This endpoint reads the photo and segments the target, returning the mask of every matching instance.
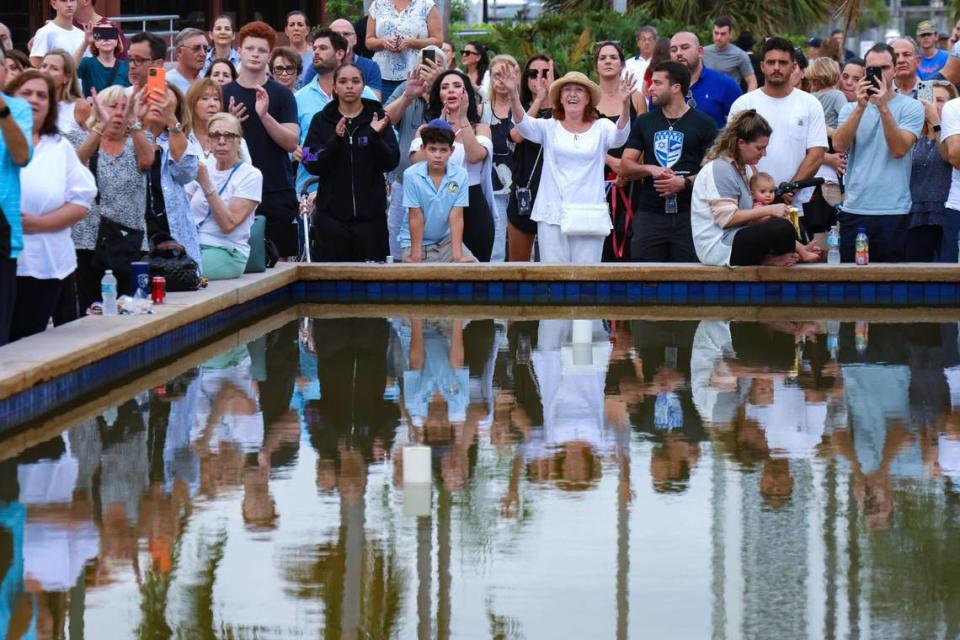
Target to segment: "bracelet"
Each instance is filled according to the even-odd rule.
[[[209,199],[210,197],[216,193],[216,189],[214,188],[209,189],[211,190],[205,190],[203,191],[205,198]]]
[[[97,135],[102,137],[104,133],[103,127],[97,128],[98,127],[93,127],[90,132],[97,134]]]

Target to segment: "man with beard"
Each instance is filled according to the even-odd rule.
[[[312,44],[314,53],[312,66],[317,77],[295,93],[300,131],[300,143],[294,157],[299,161],[302,153],[302,147],[314,116],[324,109],[329,102],[333,100],[334,72],[343,63],[349,48],[346,39],[330,29],[324,28],[314,32]],[[301,163],[298,169],[296,183],[297,193],[302,193],[304,185],[312,176],[307,172]],[[379,99],[366,85],[360,97],[373,100]],[[315,191],[317,186],[312,186],[310,192]]]
[[[677,32],[670,41],[671,60],[688,66],[691,78],[690,87],[685,97],[688,106],[704,112],[713,118],[719,128],[725,126],[727,116],[733,103],[741,94],[741,90],[734,80],[723,74],[705,67],[702,60],[703,50],[696,35],[689,32]]]
[[[706,67],[725,74],[730,77],[742,87],[746,87],[747,92],[757,88],[757,79],[750,59],[746,52],[736,45],[731,43],[732,27],[732,21],[727,16],[721,16],[714,21],[713,32],[713,44],[704,48],[703,62]]]
[[[739,97],[730,109],[731,114],[746,110],[753,109],[767,120],[773,131],[770,137],[766,155],[759,162],[758,169],[771,175],[776,183],[801,180],[813,177],[819,169],[828,145],[824,113],[820,102],[813,96],[792,86],[789,80],[796,66],[795,49],[789,41],[773,36],[765,41],[761,50],[761,68],[765,78],[764,86]],[[810,198],[801,196],[798,201],[804,201]]]
[[[649,90],[654,104],[658,109],[639,116],[635,121],[623,154],[621,176],[627,179],[641,179],[636,213],[633,219],[631,253],[635,260],[645,262],[698,262],[692,239],[690,208],[692,185],[703,158],[717,135],[717,126],[710,116],[687,105],[685,97],[689,90],[690,73],[685,65],[672,61],[665,61],[654,66]]]

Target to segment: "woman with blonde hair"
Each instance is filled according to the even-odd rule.
[[[506,257],[506,213],[513,179],[512,174],[512,159],[516,144],[511,136],[513,123],[510,117],[511,96],[501,81],[494,78],[490,85],[489,96],[482,106],[483,110],[481,121],[489,124],[493,146],[492,171],[492,182],[494,198],[497,205],[494,214],[494,243],[490,261],[497,262],[504,261]],[[491,73],[505,66],[519,72],[519,65],[513,56],[502,54],[494,57],[490,63]]]
[[[62,49],[52,49],[43,57],[39,70],[51,76],[57,92],[58,112],[58,128],[63,134],[68,134],[77,129],[84,129],[84,124],[91,114],[91,106],[84,100],[77,72],[77,65],[73,55]]]
[[[695,249],[701,263],[717,266],[763,265],[790,266],[800,261],[813,262],[820,260],[820,253],[813,243],[806,245],[797,242],[794,226],[788,218],[788,206],[782,203],[754,207],[749,181],[755,166],[765,154],[772,130],[768,122],[753,109],[737,113],[719,133],[712,147],[705,156],[703,165],[694,184],[691,203],[691,225]]]
[[[87,130],[80,130],[71,135],[79,159],[88,166],[98,186],[96,199],[84,218],[73,226],[72,235],[77,254],[77,294],[81,316],[100,295],[100,281],[106,268],[112,268],[117,279],[119,293],[130,293],[133,286],[130,262],[121,263],[118,255],[101,255],[99,260],[93,260],[101,228],[119,227],[123,231],[144,237],[147,229],[144,214],[146,195],[144,172],[154,163],[153,147],[139,121],[146,109],[142,94],[127,97],[124,87],[115,85],[93,95],[93,112],[86,124]],[[105,244],[100,252],[110,254],[110,246]],[[103,264],[104,257],[111,266]]]
[[[188,189],[191,213],[198,230],[203,274],[211,280],[238,278],[243,274],[250,252],[249,240],[255,211],[262,198],[263,177],[259,170],[240,156],[240,146],[243,131],[239,119],[228,113],[218,113],[206,120],[206,132],[212,148],[212,155],[198,165],[196,180]]]
[[[827,203],[835,207],[843,200],[839,180],[846,168],[846,159],[844,154],[834,152],[832,146],[832,136],[838,125],[839,113],[847,104],[846,96],[838,88],[841,70],[839,63],[831,57],[819,57],[812,61],[804,72],[804,77],[810,93],[821,103],[828,135],[828,149],[823,162],[814,177],[824,177],[825,183],[821,186],[821,191]]]
[[[215,115],[223,112],[223,98],[221,84],[211,78],[201,78],[194,82],[185,97],[186,110],[190,115],[190,122],[186,130],[191,140],[197,143],[204,153],[204,159],[209,158],[213,150],[213,142],[209,138],[207,133],[208,121]],[[241,158],[247,162],[251,161],[248,149],[245,140],[241,139]]]

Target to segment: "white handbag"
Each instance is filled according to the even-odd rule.
[[[610,233],[613,226],[607,203],[578,204],[562,204],[561,211],[560,228],[563,235],[605,237]]]

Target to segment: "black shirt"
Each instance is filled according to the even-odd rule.
[[[642,114],[633,121],[631,134],[624,148],[641,151],[643,164],[669,166],[679,175],[693,175],[698,173],[704,156],[713,143],[718,131],[717,126],[712,117],[695,109],[690,109],[677,120],[668,121],[660,110]],[[646,178],[640,184],[636,195],[637,211],[664,213],[665,198],[656,193],[652,178]],[[688,187],[678,194],[678,210],[689,213],[692,189]]]
[[[289,154],[270,137],[255,110],[256,91],[233,82],[223,87],[224,109],[228,107],[231,96],[238,103],[245,104],[248,117],[242,124],[244,137],[251,156],[252,164],[263,174],[263,193],[289,190],[294,195],[294,173]],[[293,94],[284,86],[270,78],[263,86],[269,96],[268,112],[277,122],[298,124],[297,107]]]

